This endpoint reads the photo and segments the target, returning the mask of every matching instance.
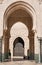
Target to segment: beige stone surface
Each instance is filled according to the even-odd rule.
[[[42,65],[41,63],[39,64],[40,63],[35,63],[35,61],[30,61],[27,60],[23,61],[17,61],[5,62],[0,63],[0,65]]]
[[[30,12],[32,18],[33,17],[33,29],[32,29],[35,32],[35,35],[34,35],[34,45],[36,46],[34,47],[34,52],[35,54],[39,54],[40,57],[40,45],[39,45],[41,43],[39,42],[38,37],[42,37],[42,3],[41,2],[42,0],[0,0],[0,38],[5,35],[3,35],[3,32],[6,34],[7,33],[6,31],[5,32],[3,31],[3,25],[5,30],[7,29],[7,26],[5,25],[5,22],[4,21],[6,20],[7,17],[3,15],[6,14],[5,12],[6,12],[7,9],[9,7],[9,9],[11,4],[19,1],[23,1],[23,2],[28,3],[26,4],[27,7],[27,4],[28,4],[28,13]],[[19,61],[19,62],[5,62],[5,63],[0,63],[0,65],[7,65],[10,64],[10,65],[16,64],[16,65],[19,65],[19,64],[21,65],[22,64],[22,65],[26,65],[27,64],[27,65],[31,65],[31,64],[33,65],[36,63],[32,64],[33,62],[30,61],[26,61],[24,62],[23,61],[21,62]],[[10,43],[12,42],[13,43],[14,40],[17,35],[16,36],[14,36],[14,38],[11,39],[11,41],[10,40],[6,42],[7,45],[4,45],[4,44],[6,40],[8,40],[8,39],[5,39],[5,41],[4,41],[4,39],[2,40],[2,43],[3,45],[2,45],[2,53],[3,53],[8,50],[7,48],[9,47],[7,43],[9,42]],[[26,42],[25,43],[28,43],[27,38],[24,37],[24,36],[23,37]],[[22,32],[25,31],[25,33],[23,33],[23,35],[27,34],[27,32],[25,30],[22,30]],[[25,47],[26,49],[25,49],[25,55],[26,55],[26,49],[27,49],[27,47]],[[20,34],[21,31],[19,30],[20,31],[18,34]],[[4,51],[4,46],[5,46],[5,51]],[[28,45],[26,44],[26,46],[29,46],[29,44]],[[24,21],[25,21],[25,18],[24,18]],[[12,29],[12,32],[14,32]],[[9,33],[7,34],[8,36],[10,35],[8,35]],[[15,32],[17,32],[17,30]],[[11,49],[12,47],[10,47]],[[12,7],[11,10],[12,10]],[[5,20],[2,20],[5,19]],[[36,64],[39,65],[39,64]],[[34,13],[34,12],[36,12]],[[11,46],[13,46],[11,45]],[[40,3],[39,2],[40,2]],[[25,5],[25,4],[24,5]],[[13,5],[12,5],[13,6]],[[22,7],[22,6],[21,7]],[[17,9],[17,8],[16,9]],[[27,9],[27,8],[26,8]],[[33,9],[32,9],[33,8]],[[26,10],[27,11],[27,10]],[[9,12],[9,11],[8,12]],[[10,11],[11,12],[11,11]],[[32,13],[33,12],[33,13]],[[7,14],[8,14],[8,13]],[[11,13],[10,13],[11,14]],[[14,14],[13,15],[14,15]],[[13,17],[14,18],[14,17]],[[13,20],[13,19],[12,20]],[[3,23],[4,23],[4,24]],[[5,25],[5,26],[4,25]],[[6,27],[5,26],[6,26]],[[5,33],[6,32],[6,33]],[[13,34],[13,33],[12,33]],[[17,34],[17,33],[16,34]],[[22,33],[21,33],[22,34]],[[19,36],[19,35],[18,35]],[[29,47],[28,47],[29,48]],[[20,64],[21,63],[21,64]],[[30,63],[30,64],[29,64]],[[42,65],[42,64],[41,65]]]
[[[0,63],[0,65],[33,65],[37,64],[33,61],[12,61],[10,62],[4,62]]]

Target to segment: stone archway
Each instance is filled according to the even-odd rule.
[[[11,58],[13,58],[13,43],[14,43],[15,39],[18,40],[18,41],[15,42],[15,43],[20,41],[20,43],[25,43],[23,45],[24,46],[24,55],[27,56],[27,50],[29,48],[29,39],[28,39],[28,28],[26,27],[26,25],[21,22],[18,22],[13,25],[10,31],[10,35],[11,35],[10,40],[9,40],[10,42],[9,42],[9,47],[11,51]],[[24,40],[24,42],[22,42]],[[22,39],[24,39],[22,40]],[[19,39],[18,38],[19,38]]]
[[[28,34],[29,42],[30,46],[29,44],[30,48],[30,55],[32,58],[33,59],[34,59],[34,31],[32,30],[35,30],[36,25],[35,21],[36,22],[35,10],[34,10],[32,6],[22,1],[17,1],[19,2],[16,2],[10,5],[6,10],[4,16],[4,28],[3,32],[4,42],[4,52],[5,56],[7,56],[7,55],[9,48],[9,44],[10,34],[10,30],[13,25],[14,24],[19,21],[20,21],[26,25],[29,31],[29,36]],[[7,45],[7,43],[8,43],[8,44]],[[33,57],[32,57],[32,56],[33,56]],[[6,57],[5,57],[5,58],[6,58]]]

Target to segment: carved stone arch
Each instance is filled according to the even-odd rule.
[[[9,49],[9,38],[10,38],[10,30],[13,24],[15,24],[17,21],[20,21],[23,22],[28,27],[29,30],[29,37],[28,38],[29,38],[29,43],[30,43],[30,51],[32,51],[32,53],[34,55],[34,31],[32,31],[36,29],[36,13],[33,7],[30,4],[27,3],[22,1],[17,1],[17,2],[11,4],[11,5],[9,5],[9,7],[6,10],[4,14],[4,23],[3,23],[3,36],[4,36],[4,44],[5,44],[4,48],[5,47],[5,52],[7,54],[8,51]],[[17,14],[19,13],[20,16],[20,19]],[[21,18],[22,15],[24,16],[23,19]],[[28,18],[29,15],[30,19]],[[27,16],[27,18],[24,17]],[[32,47],[31,44],[33,45]],[[23,14],[21,14],[23,12]],[[11,19],[13,19],[11,20]],[[12,21],[13,20],[13,22]],[[30,22],[28,23],[28,22]],[[21,12],[20,12],[21,11]],[[19,12],[20,12],[20,13]],[[14,14],[15,14],[15,15]],[[21,14],[21,15],[20,14]],[[13,15],[14,15],[14,16]],[[17,15],[17,16],[16,15]],[[13,17],[12,16],[13,16]],[[15,18],[14,17],[15,17]],[[16,17],[17,17],[17,18]],[[8,44],[7,43],[8,43]],[[6,45],[7,44],[7,45]],[[7,49],[8,48],[8,49]],[[32,57],[32,56],[31,56]],[[34,57],[33,58],[34,58]]]
[[[31,29],[35,30],[36,28],[36,13],[34,9],[30,4],[23,1],[18,1],[14,3],[13,3],[7,7],[7,8],[4,14],[4,26],[3,24],[4,29],[8,27],[7,26],[6,23],[7,25],[7,20],[12,12],[18,10],[18,9],[22,9],[28,13],[29,13],[30,17],[31,16],[33,23],[33,28]]]

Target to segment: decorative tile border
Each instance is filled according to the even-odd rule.
[[[3,55],[2,53],[2,62],[6,60],[4,59],[8,59],[8,53],[4,53]]]
[[[3,53],[2,56],[2,62],[5,60],[4,55]]]
[[[0,53],[0,61],[2,61],[2,53]]]
[[[41,64],[42,62],[42,53],[40,59],[41,57]]]
[[[39,54],[35,54],[34,58],[37,63],[39,62]]]

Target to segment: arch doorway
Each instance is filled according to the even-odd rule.
[[[21,37],[17,37],[19,38],[16,38],[13,44],[13,56],[24,56],[24,42],[22,38]]]
[[[28,36],[27,36],[29,40],[29,50],[30,50],[30,55],[32,57],[32,59],[34,59],[34,43],[36,42],[34,41],[34,29],[36,25],[35,25],[36,24],[35,22],[36,22],[36,19],[35,19],[35,12],[31,5],[28,4],[22,1],[19,1],[19,2],[14,3],[10,5],[6,10],[4,15],[4,25],[3,26],[5,27],[3,28],[3,38],[4,38],[4,55],[5,55],[5,59],[9,49],[9,40],[11,38],[10,31],[12,27],[15,23],[17,23],[18,21],[20,21],[25,24],[27,27],[28,28]],[[20,41],[19,44],[21,44],[23,46]],[[15,45],[15,48],[18,44]],[[14,42],[11,40],[11,42]],[[25,51],[26,54],[26,51]],[[27,40],[27,39],[26,40]],[[12,45],[11,45],[12,46]],[[14,46],[14,45],[13,45]],[[12,47],[13,48],[13,47]],[[11,50],[12,51],[12,50]],[[11,52],[12,53],[12,52]],[[13,55],[14,55],[14,54]]]

